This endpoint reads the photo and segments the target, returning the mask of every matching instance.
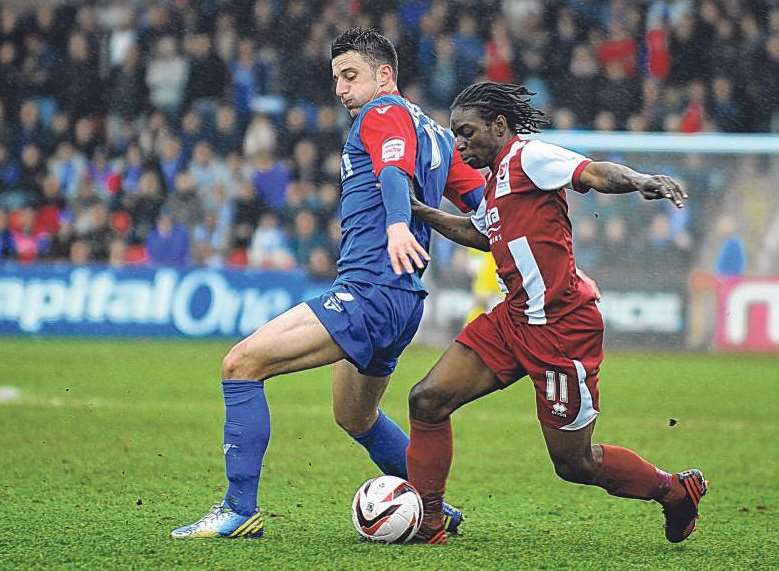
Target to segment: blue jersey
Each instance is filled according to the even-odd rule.
[[[337,264],[338,276],[337,281],[358,281],[416,291],[426,291],[417,273],[396,275],[392,269],[387,251],[386,216],[378,175],[384,166],[395,166],[402,169],[412,180],[417,197],[429,206],[438,207],[444,194],[463,211],[470,210],[481,198],[483,179],[480,174],[463,163],[455,151],[453,135],[423,113],[420,108],[397,94],[387,94],[377,98],[362,107],[351,128],[343,149],[341,164],[342,195],[341,200],[341,222],[342,236],[340,257]],[[429,225],[413,218],[409,228],[417,240],[425,249],[429,249],[431,231]]]

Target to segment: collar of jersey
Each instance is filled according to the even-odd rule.
[[[501,148],[491,166],[491,170],[493,174],[496,173],[499,166],[504,157],[508,154],[513,144],[517,141],[521,141],[522,139],[519,135],[515,135]]]

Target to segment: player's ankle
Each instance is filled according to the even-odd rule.
[[[655,499],[664,506],[672,505],[681,501],[686,497],[687,493],[684,487],[679,481],[675,474],[671,474],[658,469],[658,477],[661,482],[659,488],[659,492]]]

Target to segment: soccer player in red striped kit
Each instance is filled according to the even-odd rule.
[[[639,192],[646,199],[669,199],[680,209],[688,195],[668,176],[642,174],[615,163],[593,161],[561,147],[522,137],[545,125],[544,115],[529,104],[529,91],[518,85],[481,82],[462,90],[452,105],[451,125],[457,149],[469,167],[491,168],[479,211],[472,217],[452,216],[412,199],[412,213],[452,241],[493,253],[507,297],[491,311],[467,325],[423,380],[410,393],[411,442],[407,451],[408,478],[422,496],[426,513],[418,538],[431,544],[447,542],[440,510],[453,453],[450,415],[460,406],[506,386],[527,375],[534,383],[538,418],[557,475],[570,482],[599,486],[614,496],[658,501],[665,512],[665,537],[672,542],[684,541],[695,528],[699,501],[707,491],[707,483],[699,469],[672,474],[658,468],[631,450],[616,445],[592,443],[592,434],[599,411],[598,374],[602,360],[603,320],[595,302],[595,293],[576,273],[565,189],[616,194]]]

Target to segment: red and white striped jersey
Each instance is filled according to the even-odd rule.
[[[491,252],[496,262],[498,275],[503,284],[512,317],[518,322],[539,325],[551,323],[594,298],[593,292],[577,277],[565,191],[568,187],[583,193],[589,189],[579,187],[579,176],[590,160],[575,152],[536,140],[525,140],[517,136],[503,147],[493,163],[482,202],[472,221],[475,227],[489,239]]]

